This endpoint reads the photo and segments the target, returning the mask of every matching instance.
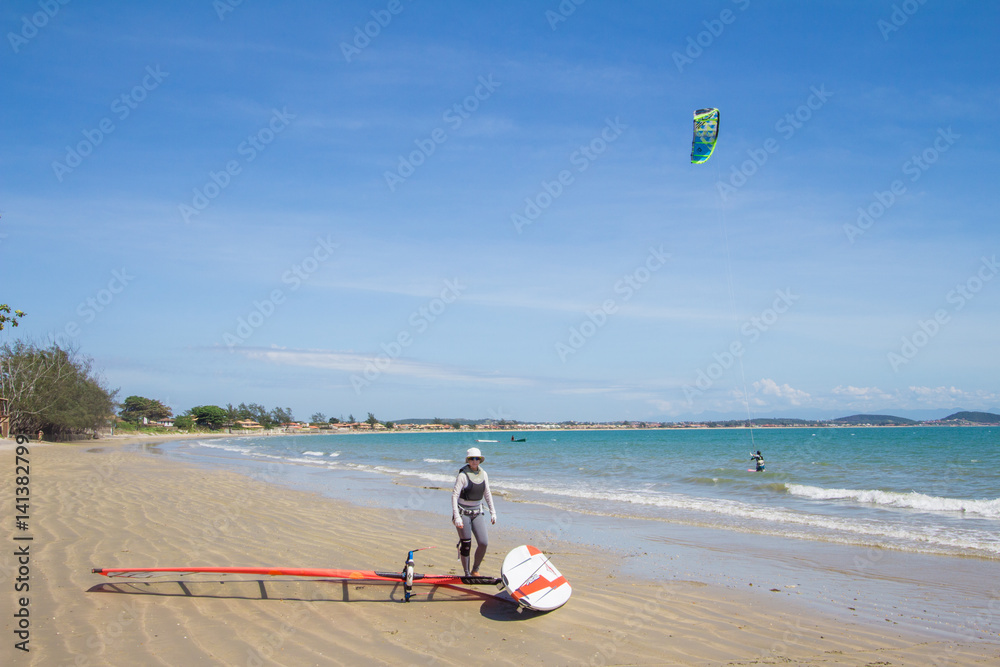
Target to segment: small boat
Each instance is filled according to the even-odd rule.
[[[516,439],[512,437],[511,441],[514,442],[526,442],[526,438],[524,438]]]

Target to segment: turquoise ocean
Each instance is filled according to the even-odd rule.
[[[224,466],[271,471],[270,477],[296,487],[314,490],[361,504],[437,512],[448,520],[451,485],[469,447],[481,448],[501,519],[517,506],[525,522],[560,532],[560,526],[582,525],[581,518],[606,519],[605,526],[626,519],[642,520],[645,535],[667,537],[675,527],[711,528],[736,534],[779,537],[788,540],[1000,561],[1000,427],[905,427],[901,428],[795,428],[719,429],[484,431],[273,436],[190,441],[170,446],[172,454]],[[760,449],[766,458],[766,472],[752,472],[751,450]],[[527,442],[510,442],[512,435]]]

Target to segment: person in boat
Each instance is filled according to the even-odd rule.
[[[488,544],[487,524],[482,505],[484,499],[491,515],[490,523],[495,524],[497,518],[486,472],[481,466],[485,459],[478,448],[468,448],[465,464],[458,473],[453,490],[452,497],[453,523],[458,532],[459,538],[458,549],[465,576],[479,576],[479,569],[486,552]],[[476,551],[472,557],[471,549],[473,535],[476,540]],[[472,560],[470,569],[470,555]]]
[[[756,472],[765,471],[764,458],[759,450],[757,450],[756,454],[752,454],[751,460],[755,461],[756,465]]]

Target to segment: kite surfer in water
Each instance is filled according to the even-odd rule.
[[[756,464],[756,472],[765,471],[764,458],[759,449],[756,453],[751,455],[751,460],[754,460]]]
[[[487,526],[481,502],[485,500],[490,512],[492,525],[496,523],[496,514],[486,471],[481,469],[480,465],[485,459],[478,448],[471,448],[467,450],[466,465],[461,468],[457,476],[452,495],[453,523],[457,529],[460,540],[458,546],[460,558],[466,576],[479,576],[479,568],[486,553],[488,542]],[[471,545],[474,533],[477,545],[471,569],[470,565]]]

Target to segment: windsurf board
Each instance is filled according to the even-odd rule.
[[[534,546],[522,545],[509,552],[503,562],[501,569],[501,577],[504,587],[521,607],[539,611],[551,611],[565,604],[571,596],[572,590],[571,586],[547,556]]]

